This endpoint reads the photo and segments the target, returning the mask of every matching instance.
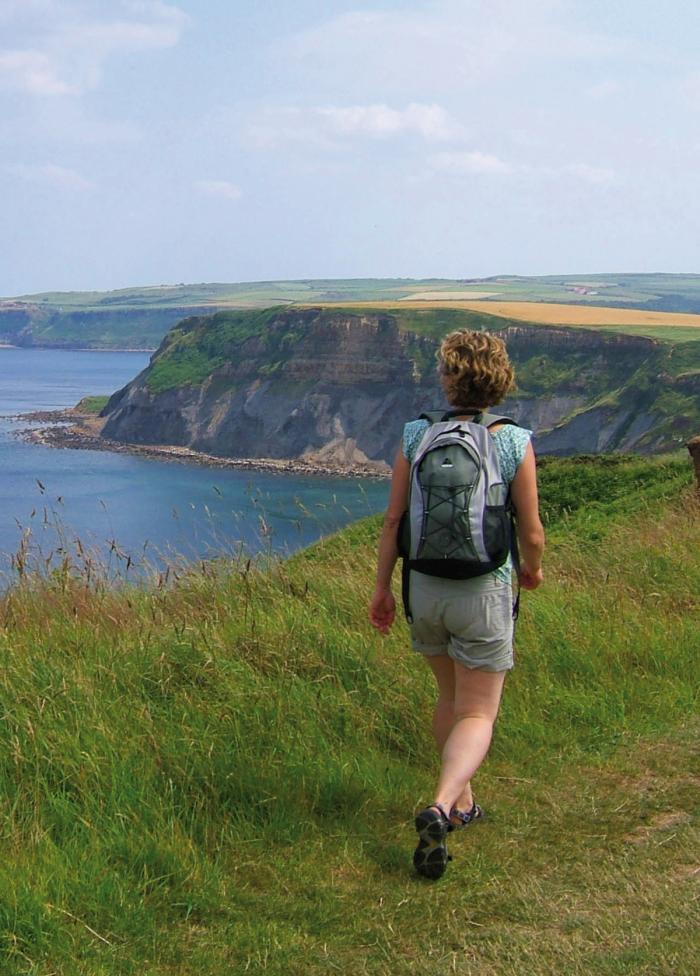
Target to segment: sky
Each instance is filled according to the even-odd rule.
[[[0,296],[53,290],[93,290],[183,282],[376,277],[471,277],[632,271],[700,272],[700,5],[680,0],[436,0],[345,2],[341,0],[179,0],[0,0]]]

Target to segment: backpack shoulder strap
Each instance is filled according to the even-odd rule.
[[[522,426],[512,418],[505,416],[493,414],[486,412],[479,416],[479,419],[475,421],[489,428],[497,424],[510,425],[517,427]]]
[[[488,412],[476,413],[472,422],[488,427],[498,424],[518,426],[522,426],[512,418],[502,415],[493,414]],[[446,411],[429,411],[422,413],[418,419],[426,420],[431,424],[447,421],[462,414],[464,410],[458,409],[454,409]]]
[[[440,422],[445,419],[445,415],[444,411],[429,411],[421,413],[418,419],[421,420],[425,420],[432,424]]]

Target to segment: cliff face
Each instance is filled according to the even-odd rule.
[[[566,328],[511,327],[501,332],[516,367],[520,395],[512,396],[506,405],[508,413],[537,433],[537,444],[539,452],[560,455],[617,451],[636,451],[651,452],[671,449],[676,446],[671,428],[673,421],[690,429],[700,420],[700,401],[684,415],[680,405],[676,415],[669,416],[668,404],[659,403],[664,394],[678,388],[676,378],[661,372],[670,348],[649,338]],[[700,361],[700,343],[695,353]]]
[[[84,348],[107,349],[129,348],[151,350],[159,344],[165,331],[189,314],[211,312],[211,307],[201,309],[189,307],[113,309],[108,307],[97,310],[63,309],[26,302],[0,301],[0,341],[23,347],[60,348],[73,349]]]
[[[37,306],[8,301],[0,304],[0,341],[19,346],[32,346],[32,325],[41,318],[41,309]]]
[[[343,463],[392,462],[405,420],[444,405],[433,358],[437,341],[401,329],[398,315],[364,314],[310,308],[273,310],[263,313],[227,313],[184,321],[168,334],[145,371],[111,398],[105,409],[104,437],[129,443],[182,445],[222,457],[318,457]],[[501,331],[517,368],[519,392],[498,409],[537,431],[539,452],[564,454],[616,450],[656,451],[673,447],[686,428],[693,434],[700,418],[696,372],[663,373],[668,348],[650,339],[580,330],[514,326]],[[668,421],[668,398],[684,407]]]
[[[275,315],[262,335],[253,335],[237,345],[225,362],[214,368],[200,385],[183,385],[155,392],[148,386],[148,370],[112,397],[103,412],[108,416],[102,435],[113,439],[142,444],[170,443],[226,457],[317,457],[348,463],[393,460],[404,419],[419,414],[426,404],[441,403],[434,361],[422,372],[418,363],[431,360],[435,343],[400,332],[392,317],[327,314],[314,309]],[[151,361],[168,352],[167,340]]]

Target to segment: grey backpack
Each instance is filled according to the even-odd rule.
[[[470,421],[453,419],[464,410],[421,415],[430,424],[418,446],[411,465],[408,508],[402,519],[398,536],[399,553],[403,558],[403,597],[407,620],[411,621],[408,593],[409,573],[411,569],[427,575],[455,579],[466,579],[486,574],[503,565],[511,552],[517,568],[517,550],[509,488],[502,479],[498,456],[489,427],[498,423],[519,426],[510,418],[485,413],[478,414]]]

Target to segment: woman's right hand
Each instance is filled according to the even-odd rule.
[[[396,605],[391,589],[382,587],[377,585],[370,604],[369,611],[369,618],[372,625],[383,634],[388,634],[395,618]]]
[[[541,562],[545,543],[543,526],[539,515],[536,462],[532,444],[528,443],[524,458],[517,470],[511,486],[511,492],[517,519],[517,531],[520,553],[520,567],[518,571],[518,577],[521,588],[534,591],[543,581]]]

